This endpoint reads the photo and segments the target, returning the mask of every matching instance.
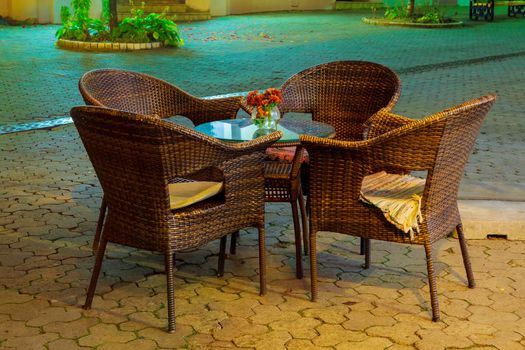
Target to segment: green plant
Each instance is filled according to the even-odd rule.
[[[427,13],[417,18],[416,21],[418,23],[442,23],[445,21],[439,13],[431,12],[429,13]]]
[[[166,18],[165,14],[151,13],[145,16],[143,9],[132,9],[131,13],[131,17],[125,18],[121,21],[116,29],[112,34],[113,40],[124,42],[162,42],[164,45],[178,47],[184,44],[183,40],[180,36],[177,25],[171,20]]]
[[[416,8],[416,11],[410,14],[406,6],[402,5],[390,7],[385,10],[384,17],[389,20],[396,20],[408,22],[423,23],[445,23],[450,21],[450,19],[446,18],[443,12],[436,6],[432,6],[427,2],[423,3],[423,4]]]
[[[58,38],[87,41],[94,41],[107,40],[109,37],[109,33],[107,27],[103,21],[89,18],[89,10],[91,6],[91,0],[74,0],[70,3],[73,9],[73,14],[68,6],[62,6],[60,13],[62,23],[62,27],[58,29],[55,35]]]
[[[391,7],[386,9],[385,12],[384,17],[388,19],[392,19],[405,18],[406,16],[406,10],[407,9],[402,6],[394,6],[396,7]]]
[[[110,13],[110,7],[109,0],[102,0],[102,18],[104,22],[109,22],[111,14]]]
[[[58,39],[65,39],[87,41],[106,41],[111,39],[118,42],[162,42],[164,45],[178,47],[184,44],[183,40],[180,36],[177,25],[171,20],[165,17],[165,13],[159,14],[156,13],[144,14],[143,8],[132,8],[131,16],[122,20],[114,30],[110,33],[108,23],[110,19],[109,8],[109,0],[103,0],[103,19],[92,19],[88,16],[91,0],[72,0],[73,15],[68,6],[62,6],[61,13],[62,27],[57,30],[56,35]],[[133,1],[129,2],[133,5]]]

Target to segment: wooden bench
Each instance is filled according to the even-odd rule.
[[[493,21],[494,17],[494,8],[497,6],[507,6],[507,13],[509,17],[514,17],[518,15],[525,16],[525,0],[498,0],[470,0],[469,18],[472,20],[478,20],[479,17],[483,17],[486,21]]]

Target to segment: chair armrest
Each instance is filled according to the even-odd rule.
[[[244,96],[241,100],[240,104],[240,108],[249,115],[251,116],[252,112],[252,107],[250,107],[247,103],[247,101],[245,97]]]
[[[414,171],[425,171],[430,170],[434,167],[443,135],[445,125],[445,121],[433,117],[420,120],[415,120],[407,124],[373,138],[369,140],[370,162],[375,169],[395,169],[407,172]]]
[[[230,143],[219,140],[192,129],[179,125],[160,120],[158,120],[164,131],[168,140],[165,148],[174,155],[166,160],[171,164],[167,164],[171,178],[176,177],[183,177],[200,171],[205,168],[218,167],[224,162],[231,159],[256,152],[262,152],[268,147],[282,137],[282,133],[278,131],[247,142],[239,143]]]
[[[363,124],[364,132],[364,139],[368,139],[373,138],[390,131],[400,127],[411,123],[415,121],[415,120],[405,117],[391,113],[386,109],[382,109],[372,116]]]
[[[248,206],[259,203],[264,205],[264,162],[265,155],[263,149],[252,153],[229,159],[220,164],[218,168],[223,172],[224,194],[226,202],[233,202],[242,203]]]
[[[308,178],[310,197],[313,205],[324,205],[321,198],[326,199],[344,196],[347,200],[358,200],[362,181],[365,176],[371,173],[371,169],[369,159],[369,141],[345,141],[321,138],[305,135],[300,135],[301,144],[307,151],[309,155],[309,171]],[[328,199],[326,203],[331,202]]]
[[[242,96],[233,96],[229,97],[210,99],[200,99],[204,105],[213,104],[217,110],[223,111],[225,114],[232,115],[234,119],[236,114],[241,107]]]
[[[235,119],[239,110],[242,97],[240,96],[235,96],[231,97],[210,99],[205,99],[193,97],[192,103],[187,106],[187,109],[177,113],[189,117],[196,126],[203,123],[227,119]]]
[[[443,133],[445,122],[432,117],[421,120],[415,120],[407,124],[373,138],[363,141],[353,141],[353,142],[319,138],[311,136],[301,135],[301,144],[309,151],[311,168],[316,166],[319,157],[323,160],[322,166],[327,168],[334,167],[339,167],[338,161],[349,162],[356,165],[345,165],[350,174],[362,174],[367,175],[376,169],[396,169],[408,171],[431,170],[434,166]]]

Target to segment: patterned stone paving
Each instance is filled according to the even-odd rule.
[[[5,349],[364,349],[525,349],[525,242],[496,240],[469,240],[470,254],[478,287],[468,290],[458,242],[451,238],[437,243],[434,251],[442,322],[432,323],[423,248],[373,241],[372,268],[363,271],[356,238],[321,232],[318,242],[320,297],[318,303],[309,302],[309,278],[295,279],[292,219],[287,205],[267,205],[268,295],[258,296],[258,283],[256,234],[250,229],[242,232],[238,254],[227,259],[224,278],[216,278],[218,242],[177,255],[176,282],[177,333],[166,334],[166,296],[163,259],[160,255],[110,244],[91,311],[81,309],[94,261],[91,245],[102,192],[73,125],[58,128],[0,135],[0,348]],[[485,92],[497,90],[501,96],[485,127],[466,172],[467,180],[501,182],[510,186],[524,183],[521,151],[524,147],[521,96],[525,93],[522,74],[523,56],[511,54],[524,51],[522,20],[499,20],[491,24],[479,23],[457,31],[428,31],[358,26],[360,16],[347,14],[305,14],[280,27],[274,25],[283,15],[272,16],[234,17],[185,27],[185,35],[194,30],[185,51],[119,56],[64,52],[42,44],[52,31],[48,27],[0,29],[0,115],[3,125],[45,121],[64,116],[71,105],[80,103],[75,84],[81,71],[102,66],[116,66],[145,71],[177,83],[199,96],[280,84],[290,73],[321,61],[345,58],[376,60],[401,70],[404,92],[396,111],[412,115],[424,114]],[[332,19],[337,32],[317,31],[300,42],[287,31],[297,30],[317,18],[321,29],[327,29]],[[273,57],[274,69],[254,69],[242,77],[223,73],[229,70],[238,72]],[[12,42],[28,40],[28,35],[35,37],[34,56],[24,56],[27,49]],[[193,58],[197,68],[208,66],[215,69],[183,72],[183,65],[172,65]],[[507,54],[492,61],[455,65],[446,62],[464,62],[474,57],[490,57]],[[230,40],[233,29],[220,35],[218,28],[245,28],[235,32],[244,40]],[[281,54],[288,50],[295,53],[297,64],[288,64],[289,57]],[[271,30],[275,42],[257,35]],[[479,44],[507,33],[487,46]],[[309,48],[320,55],[300,55]],[[262,54],[257,62],[251,58],[255,50]],[[249,37],[258,43],[245,46]],[[305,258],[306,277],[309,267]],[[215,34],[205,32],[213,27]]]
[[[525,284],[522,277],[525,272],[524,243],[519,241],[483,240],[469,242],[477,289],[467,289],[458,242],[453,239],[442,240],[435,248],[442,322],[431,323],[423,248],[377,242],[373,242],[373,262],[371,270],[362,270],[357,239],[332,233],[322,233],[319,240],[320,284],[320,300],[315,303],[309,301],[309,278],[294,279],[294,255],[292,222],[288,205],[271,205],[267,206],[268,295],[258,296],[257,241],[253,229],[242,232],[238,254],[227,259],[225,278],[216,278],[218,244],[214,243],[197,250],[177,254],[176,284],[177,332],[173,335],[166,333],[165,283],[162,255],[114,245],[109,245],[92,310],[81,309],[94,259],[90,246],[96,220],[101,191],[74,127],[69,125],[58,129],[5,135],[0,140],[2,163],[9,170],[1,172],[0,233],[0,347],[4,349],[158,349],[285,349],[433,349],[456,348],[519,349],[525,347]]]

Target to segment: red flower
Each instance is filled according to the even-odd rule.
[[[259,114],[264,115],[268,114],[269,111],[278,104],[282,102],[282,96],[280,90],[273,88],[269,88],[260,94],[258,90],[252,91],[247,95],[246,100],[247,105],[253,108],[257,108]]]

